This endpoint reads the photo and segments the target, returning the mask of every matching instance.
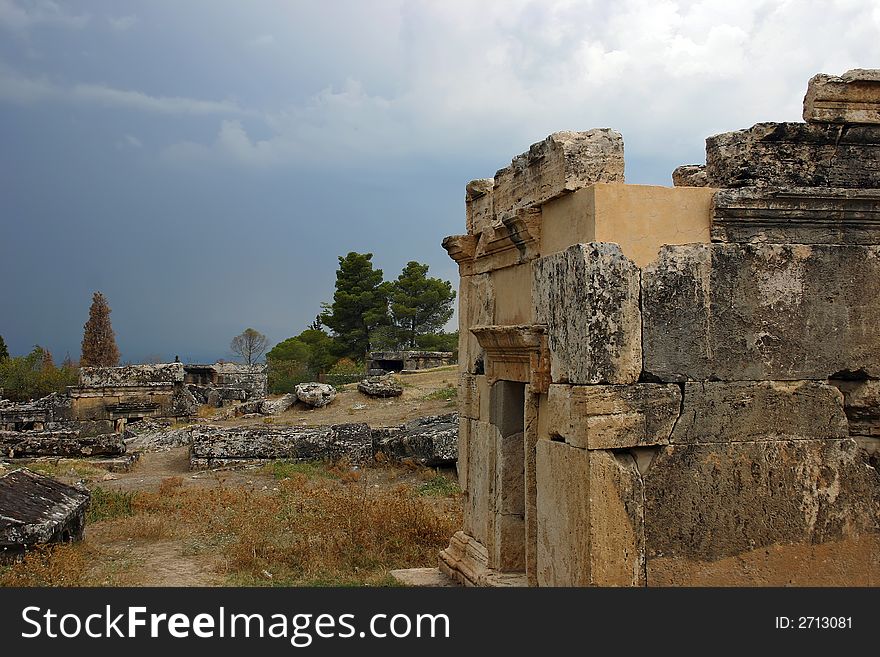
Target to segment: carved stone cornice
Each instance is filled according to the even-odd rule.
[[[471,332],[477,339],[485,354],[484,364],[487,381],[490,385],[498,380],[517,381],[530,384],[535,392],[546,392],[550,384],[549,367],[549,355],[546,338],[546,326],[540,325],[484,326],[471,327]]]

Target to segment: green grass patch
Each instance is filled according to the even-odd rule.
[[[133,504],[135,493],[133,492],[106,490],[100,487],[92,490],[89,508],[86,516],[87,522],[95,522],[126,517],[134,515]]]
[[[453,401],[457,399],[457,387],[453,386],[448,386],[434,391],[424,396],[423,400]]]
[[[423,496],[440,497],[453,497],[459,494],[461,490],[457,482],[438,472],[435,476],[418,487],[416,491],[417,495]]]

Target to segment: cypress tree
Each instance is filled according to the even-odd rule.
[[[107,367],[118,366],[120,354],[116,344],[115,335],[110,322],[110,309],[104,296],[99,292],[95,292],[89,312],[89,318],[84,327],[84,334],[82,342],[82,352],[80,363],[83,367]]]
[[[2,336],[0,336],[0,362],[8,359],[9,357],[8,349],[4,340]]]

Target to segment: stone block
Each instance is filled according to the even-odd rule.
[[[36,457],[49,456],[71,458],[78,458],[102,455],[117,455],[124,454],[126,450],[123,434],[114,433],[88,436],[79,436],[77,430],[61,430],[59,431],[0,431],[0,453],[11,458]]]
[[[572,446],[589,449],[617,449],[667,443],[678,418],[681,404],[681,392],[678,386],[654,384],[575,386],[552,384],[548,393],[550,436],[559,436]]]
[[[844,438],[848,435],[847,419],[844,414],[843,397],[835,387],[824,383],[809,381],[750,381],[746,382],[688,382],[684,384],[684,397],[681,414],[669,441],[673,443],[725,443],[751,441]]]
[[[456,468],[458,477],[459,485],[462,491],[467,495],[468,489],[468,476],[469,458],[471,427],[473,420],[465,417],[460,417],[458,432],[458,459],[456,463]]]
[[[664,247],[657,262],[642,271],[642,301],[644,374],[660,381],[711,380],[823,380],[840,372],[880,377],[880,335],[877,331],[877,319],[880,315],[880,246],[696,244]]]
[[[91,495],[87,490],[66,485],[49,477],[21,467],[0,477],[0,559],[18,555],[34,545],[80,540],[85,526],[85,514]]]
[[[880,189],[808,188],[746,188],[720,190],[714,194],[711,236],[714,242],[823,244],[880,244]]]
[[[642,480],[634,458],[629,454],[597,450],[589,452],[590,495],[589,500],[590,534],[590,584],[598,586],[645,586],[644,519],[643,494]]]
[[[539,440],[536,445],[537,513],[537,582],[539,586],[590,586],[589,497],[589,452],[555,441]]]
[[[494,211],[493,196],[494,178],[472,180],[467,184],[465,197],[467,234],[478,234],[493,222],[495,217]]]
[[[623,139],[620,133],[614,130],[601,128],[582,132],[557,132],[530,147],[529,151],[514,158],[509,166],[496,173],[493,190],[495,218],[502,218],[520,208],[531,208],[564,194],[598,182],[624,182],[624,154]]]
[[[760,123],[748,129],[716,135],[706,139],[706,171],[708,186],[719,188],[752,186],[793,187],[880,188],[880,125],[854,125],[850,126],[810,123]]]
[[[880,381],[874,380],[850,381],[835,380],[830,382],[844,394],[844,407],[850,435],[874,438],[880,438]]]
[[[537,510],[538,518],[537,581],[539,586],[625,586],[644,585],[644,520],[642,481],[635,460],[631,455],[602,450],[587,451],[556,441],[538,441],[536,446],[537,460]]]
[[[591,384],[604,383],[634,383],[641,373],[641,315],[639,307],[639,269],[623,255],[618,245],[610,243],[576,244],[564,251],[535,260],[532,298],[536,305],[534,314],[537,322],[547,326],[547,343],[550,353],[550,371],[553,383]]]
[[[539,431],[538,424],[538,413],[541,395],[536,394],[529,385],[526,389],[525,402],[524,454],[525,536],[525,569],[529,586],[537,586],[537,537],[538,533],[537,518],[536,452]]]
[[[373,450],[394,461],[420,464],[427,467],[449,467],[455,464],[458,458],[459,418],[457,413],[443,415],[419,417],[395,428],[381,430],[384,435],[378,440],[374,440]]]
[[[522,516],[525,512],[525,495],[524,486],[525,482],[524,465],[524,443],[523,432],[507,436],[499,436],[496,441],[497,450],[496,457],[496,472],[495,495],[493,510],[500,514],[514,514]]]
[[[494,541],[494,517],[496,486],[496,467],[497,443],[500,438],[497,428],[487,422],[471,421],[468,444],[467,493],[464,508],[464,531],[479,542],[491,552]]]
[[[676,168],[672,173],[672,182],[675,187],[705,187],[708,183],[705,167],[705,165],[683,165]]]
[[[647,580],[651,586],[723,585],[770,586],[792,585],[863,586],[880,584],[880,561],[877,556],[880,521],[880,478],[851,438],[818,440],[774,441],[672,445],[662,448],[644,477]]]
[[[79,385],[83,387],[101,387],[168,385],[184,382],[184,367],[182,363],[166,363],[168,364],[144,365],[133,365],[118,367],[84,367],[79,370]]]
[[[488,274],[478,274],[471,276],[465,276],[460,279],[459,294],[459,363],[463,371],[478,374],[483,374],[484,360],[483,352],[476,338],[469,330],[472,326],[493,324],[495,308],[495,295],[491,280]]]
[[[810,79],[804,100],[803,115],[804,120],[810,123],[859,124],[880,124],[880,69],[855,69],[846,72],[840,77],[820,73]]]
[[[494,524],[495,535],[493,543],[494,549],[489,561],[489,566],[501,572],[525,572],[525,530],[524,519],[523,515],[496,513]]]

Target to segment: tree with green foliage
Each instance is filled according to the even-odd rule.
[[[399,277],[388,286],[388,291],[392,321],[399,331],[402,343],[407,347],[413,348],[418,346],[417,339],[419,335],[438,333],[452,316],[455,293],[450,282],[427,277],[429,266],[411,260],[404,268]]]
[[[110,320],[110,308],[105,297],[99,292],[95,292],[89,312],[89,317],[84,327],[84,333],[81,346],[82,352],[80,363],[82,367],[113,367],[119,364],[120,355]]]
[[[4,340],[2,336],[0,336],[0,362],[7,360],[9,358],[9,354],[8,349]]]
[[[339,358],[335,353],[336,346],[333,339],[322,330],[309,328],[298,335],[287,339],[275,345],[266,355],[270,387],[273,392],[287,392],[297,383],[310,378],[314,378],[329,371]]]
[[[430,334],[425,334],[417,336],[416,341],[418,348],[427,351],[437,351],[452,352],[455,358],[457,356],[458,348],[459,332],[457,331],[451,333],[441,332]]]
[[[372,253],[362,254],[350,251],[345,257],[339,256],[339,268],[336,273],[336,281],[333,302],[329,304],[324,304],[324,311],[320,316],[320,322],[334,332],[334,337],[340,347],[340,356],[346,356],[358,361],[364,359],[370,347],[369,336],[371,331],[378,326],[388,323],[388,292],[387,285],[383,284],[383,273],[381,269],[373,269]]]
[[[50,352],[36,345],[31,353],[26,356],[8,358],[0,362],[0,386],[4,391],[4,396],[15,401],[25,401],[43,397],[53,392],[63,393],[67,387],[77,384],[78,372],[74,367],[55,367]]]

